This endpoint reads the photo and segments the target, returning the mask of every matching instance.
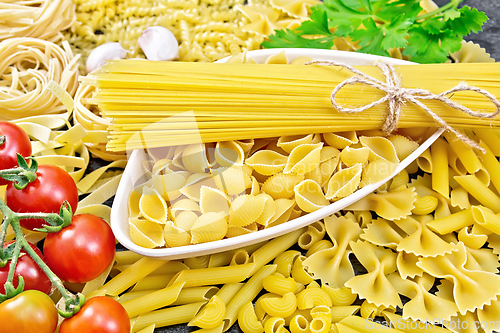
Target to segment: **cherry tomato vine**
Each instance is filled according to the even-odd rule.
[[[113,261],[116,248],[114,236],[108,224],[99,217],[89,214],[73,215],[78,203],[78,191],[72,178],[67,172],[57,166],[45,165],[39,166],[35,158],[31,157],[31,148],[29,139],[19,126],[11,123],[0,122],[0,185],[7,185],[5,201],[0,198],[0,211],[3,215],[3,221],[0,227],[0,295],[0,319],[9,317],[9,323],[5,328],[7,332],[32,331],[34,325],[42,325],[37,328],[36,332],[53,332],[57,323],[57,312],[65,319],[60,328],[87,325],[87,318],[94,312],[94,308],[104,306],[118,308],[118,312],[94,318],[96,322],[107,320],[120,329],[111,332],[130,332],[130,322],[125,309],[116,301],[108,297],[92,298],[87,302],[84,296],[80,293],[73,294],[65,288],[63,281],[85,283],[99,276]],[[27,241],[22,228],[48,233],[43,248],[45,255],[35,246]],[[56,307],[48,295],[55,288],[62,294],[63,302]],[[14,233],[14,240],[6,242],[9,226]],[[28,318],[35,312],[41,321],[36,323]],[[75,261],[82,267],[74,266]]]
[[[4,201],[0,199],[0,210],[4,217],[3,225],[0,231],[0,267],[6,266],[9,261],[10,266],[7,280],[4,285],[5,290],[5,294],[0,294],[0,302],[14,297],[21,293],[24,289],[24,278],[19,275],[17,288],[13,282],[16,266],[20,256],[21,250],[24,250],[41,269],[49,279],[54,287],[60,292],[64,300],[64,306],[58,309],[59,314],[63,317],[67,318],[77,313],[85,301],[85,297],[81,294],[73,294],[66,290],[61,279],[56,275],[52,271],[31,246],[29,242],[25,239],[21,226],[21,220],[26,219],[42,219],[48,224],[37,231],[54,232],[60,231],[64,227],[70,225],[73,213],[71,207],[67,201],[61,205],[59,213],[18,213],[13,211]],[[31,163],[30,167],[22,156],[18,155],[19,167],[10,169],[0,170],[0,176],[6,179],[13,179],[16,188],[22,189],[28,185],[32,174],[36,174],[37,163],[35,159],[30,158]],[[5,239],[9,225],[15,233],[15,242],[4,247]]]

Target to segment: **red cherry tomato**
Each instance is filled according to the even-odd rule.
[[[109,225],[102,218],[89,214],[80,214],[73,217],[70,225],[58,232],[48,234],[45,240],[43,250],[47,264],[58,277],[65,281],[73,283],[84,283],[93,280],[106,270],[106,269],[113,261],[116,248],[116,244],[114,235]]]
[[[28,136],[21,127],[13,123],[7,122],[0,122],[0,136],[5,137],[5,142],[0,145],[0,170],[14,168],[18,166],[17,159],[17,153],[18,153],[25,157],[29,157],[32,153],[30,140]],[[5,185],[9,182],[0,177],[0,185]]]
[[[17,190],[11,183],[7,186],[6,195],[6,203],[14,212],[25,213],[34,213],[38,212],[49,213],[59,213],[61,205],[64,201],[68,201],[73,211],[76,212],[78,201],[78,191],[75,182],[66,171],[56,166],[50,165],[40,165],[36,174],[37,178],[35,181],[31,182],[22,190]],[[40,228],[47,223],[42,219],[23,219],[19,221],[22,227],[32,230],[36,228]]]
[[[23,276],[25,284],[24,290],[37,290],[50,295],[52,284],[47,276],[28,254],[23,250],[21,250],[22,257],[20,256],[17,263],[13,280],[14,287],[18,286],[19,275]],[[4,285],[7,280],[9,270],[11,262],[0,269],[0,293],[5,294],[5,290]],[[43,260],[44,258],[40,250],[32,244],[29,244]],[[12,241],[5,243],[5,247],[14,242]]]
[[[84,305],[77,314],[70,318],[65,319],[60,326],[59,333],[73,333],[77,332],[94,333],[130,333],[130,321],[127,313],[123,306],[112,298],[101,296],[88,299]]]
[[[56,330],[58,322],[58,313],[53,302],[49,296],[39,291],[33,290],[27,290],[12,298],[0,304],[0,320],[1,326],[0,331],[3,333],[52,333]]]

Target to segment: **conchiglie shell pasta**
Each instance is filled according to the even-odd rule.
[[[229,195],[237,195],[243,192],[252,185],[252,181],[249,175],[244,172],[242,168],[235,166],[228,168],[223,167],[213,170],[213,179],[217,187]]]
[[[362,170],[362,164],[357,164],[349,168],[344,169],[334,174],[330,179],[327,185],[326,199],[330,200],[337,199],[345,197],[353,193],[357,189],[360,182]]]
[[[266,227],[271,219],[272,219],[276,212],[276,204],[274,200],[270,195],[263,193],[262,193],[258,195],[259,197],[264,198],[264,208],[262,214],[257,218],[256,223],[257,223]]]
[[[182,211],[178,214],[177,215],[174,220],[175,222],[175,226],[182,229],[186,231],[190,231],[192,227],[192,226],[198,217],[198,216],[199,215],[192,211],[184,210],[186,211]]]
[[[291,198],[294,194],[293,190],[294,186],[304,179],[304,175],[290,174],[278,174],[268,178],[265,182],[262,187],[262,191],[268,194],[276,200],[282,198],[286,199]]]
[[[222,142],[217,142],[215,149],[215,159],[221,166],[226,167],[230,167],[235,164],[238,165],[242,165],[244,160],[245,154],[242,147],[234,141],[226,141]]]
[[[204,144],[192,144],[194,145],[189,145],[183,150],[182,155],[182,161],[184,168],[193,173],[204,173],[210,165],[207,155],[206,148]]]
[[[171,164],[172,166],[172,160],[168,158],[164,158],[155,162],[155,163],[153,166],[151,173],[154,174],[163,174],[163,170],[167,169]]]
[[[387,138],[391,141],[395,148],[398,157],[400,161],[401,161],[407,157],[415,150],[419,147],[418,143],[410,139],[400,135],[392,135]]]
[[[181,199],[177,201],[171,206],[171,213],[174,219],[175,219],[178,214],[183,211],[186,211],[201,212],[201,210],[197,202],[193,200],[189,199]]]
[[[320,158],[321,150],[323,143],[318,143],[316,144],[303,144],[294,148],[290,154],[284,169],[283,168],[283,173],[287,174],[289,173],[304,174],[311,171],[316,168],[317,168],[320,162]]]
[[[305,144],[311,144],[313,139],[313,134],[308,134],[310,135],[302,136],[283,136],[278,139],[277,146],[281,148],[286,152],[289,153],[295,148],[300,145]]]
[[[290,217],[296,204],[295,200],[293,199],[278,199],[275,201],[276,205],[276,211],[274,215],[270,220],[268,226],[269,227],[273,226],[278,225],[287,221]]]
[[[244,162],[253,168],[257,172],[262,175],[270,176],[279,172],[285,167],[288,157],[277,152],[270,150],[262,150],[255,153]]]
[[[321,163],[318,168],[322,176],[321,185],[322,187],[326,185],[326,184],[333,174],[337,168],[339,164],[340,159],[340,155],[331,158],[326,161]]]
[[[149,221],[157,223],[162,224],[166,223],[168,216],[168,207],[164,199],[157,191],[153,189],[148,189],[141,197],[139,201],[139,207],[141,215],[145,217]],[[144,188],[145,191],[148,188]]]
[[[364,136],[359,139],[361,144],[369,149],[370,153],[369,160],[372,161],[376,159],[385,159],[391,162],[396,163],[400,162],[398,157],[394,146],[391,141],[383,137],[370,137]]]
[[[186,186],[180,189],[180,192],[190,199],[194,200],[199,202],[201,194],[201,187],[204,186],[213,188],[217,188],[216,182],[211,178],[209,174],[192,174],[186,181]]]
[[[340,158],[341,162],[345,164],[348,168],[354,165],[359,163],[363,165],[368,161],[368,159],[370,151],[367,147],[355,148],[350,148],[349,146],[342,150],[340,154]]]
[[[260,194],[260,184],[257,179],[253,176],[251,176],[252,183],[249,191],[247,191],[247,194],[253,195],[257,195]]]
[[[219,240],[223,239],[227,232],[228,228],[226,217],[224,214],[220,213],[209,212],[201,215],[194,223],[191,229],[192,243],[195,244]]]
[[[239,140],[235,141],[243,150],[246,157],[249,154],[255,143],[255,140],[253,139],[248,139],[244,140]]]
[[[254,222],[261,216],[264,211],[265,203],[268,199],[264,196],[259,196],[241,195],[232,201],[231,204],[229,219],[229,225],[243,227],[248,225]]]
[[[319,184],[313,180],[308,179],[303,181],[294,187],[295,197],[296,202],[299,208],[306,212],[312,212],[326,206],[330,203],[326,198]]]
[[[134,189],[131,193],[129,197],[128,206],[129,216],[132,217],[137,217],[140,215],[140,211],[139,202],[142,195],[142,194],[138,192]]]
[[[387,178],[393,174],[397,168],[398,164],[387,161],[388,160],[378,159],[380,160],[375,160],[369,163],[363,169],[360,185],[361,187],[381,181]]]
[[[266,64],[288,64],[288,60],[284,52],[280,52],[276,54],[274,54],[266,58],[265,63]],[[266,34],[265,32],[262,33]]]
[[[204,186],[202,186],[200,190],[200,208],[202,213],[213,212],[222,212],[226,215],[228,215],[230,210],[229,207],[229,199],[226,194],[221,191],[220,190]]]
[[[172,221],[168,221],[163,230],[163,237],[166,243],[170,247],[176,247],[190,245],[191,243],[191,236],[188,232],[181,228],[174,225]]]
[[[230,238],[239,236],[247,234],[254,232],[254,230],[245,227],[233,226],[229,226],[226,235],[227,238]]]
[[[152,177],[155,189],[163,196],[166,201],[172,201],[176,199],[181,196],[180,189],[186,184],[186,180],[188,176],[185,172],[173,172],[168,174],[160,175],[153,175]]]
[[[350,131],[349,132],[335,133],[323,133],[323,138],[329,146],[331,146],[338,149],[343,149],[349,146],[358,142],[358,138],[355,131]]]
[[[322,184],[323,180],[323,176],[319,167],[316,168],[309,172],[304,175],[306,179],[309,179],[314,181],[319,184]]]
[[[323,146],[320,153],[320,163],[322,163],[330,159],[340,155],[341,152],[337,149],[333,147],[329,146]]]
[[[156,223],[143,219],[132,218],[129,220],[130,234],[131,239],[136,245],[151,249],[157,247],[163,246],[165,242],[162,235],[163,231],[163,226],[157,223]]]

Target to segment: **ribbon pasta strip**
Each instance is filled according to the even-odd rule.
[[[154,154],[151,161],[142,161],[148,178],[146,182],[136,186],[129,197],[129,218],[131,239],[138,245],[148,248],[186,246],[193,244],[215,241],[254,232],[284,223],[306,213],[313,212],[353,193],[359,188],[388,177],[403,157],[419,145],[415,141],[395,135],[387,137],[368,136],[355,132],[346,132],[298,136],[284,136],[272,140],[257,139],[244,144],[239,141],[226,141],[213,144],[198,144],[164,148],[162,154]],[[386,206],[384,218],[403,218],[411,212],[416,194],[411,188],[390,194],[372,194],[380,197],[379,207]],[[323,224],[317,223],[310,226],[307,232],[300,237],[299,246],[308,250],[326,234]],[[339,255],[343,256],[348,243],[342,242]],[[352,210],[368,210],[370,207],[353,207]]]

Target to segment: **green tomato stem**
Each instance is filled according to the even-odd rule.
[[[64,286],[62,281],[53,273],[47,265],[38,255],[31,247],[24,237],[20,224],[18,220],[14,218],[10,223],[15,233],[16,237],[16,246],[20,243],[22,247],[26,252],[35,262],[42,270],[47,276],[52,283],[61,294],[65,301],[69,301],[73,299],[72,295],[68,292]]]
[[[4,144],[6,141],[6,136],[4,135],[0,135],[0,146]]]
[[[14,250],[12,259],[10,265],[7,280],[6,282],[10,282],[13,283],[14,276],[15,272],[15,268],[16,268],[22,246],[23,245],[19,242],[16,242]]]
[[[0,199],[0,210],[2,213],[4,217],[4,219],[1,230],[0,231],[0,248],[3,248],[5,242],[5,238],[7,233],[8,227],[10,224],[9,216],[11,220],[13,212],[7,205],[4,201]]]

